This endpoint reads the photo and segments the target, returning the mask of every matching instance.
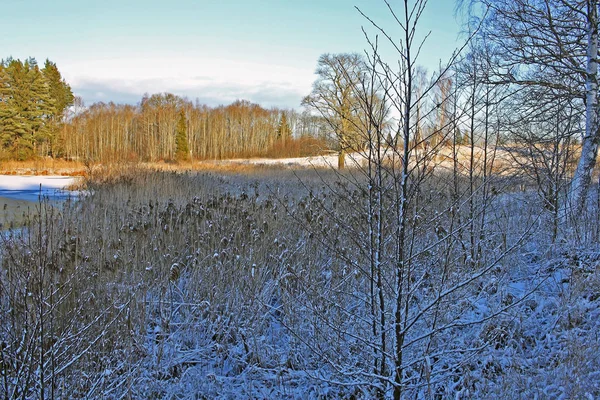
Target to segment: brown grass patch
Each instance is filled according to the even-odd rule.
[[[275,142],[273,146],[265,152],[262,156],[268,158],[291,158],[316,156],[321,155],[330,150],[327,145],[326,141],[312,137],[303,137],[295,139],[279,140]]]
[[[2,161],[0,164],[0,174],[9,175],[40,175],[45,176],[50,175],[73,176],[85,176],[86,168],[83,163],[76,161],[68,161],[63,159],[41,158],[27,161],[12,161],[14,160]]]

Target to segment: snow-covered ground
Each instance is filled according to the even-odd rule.
[[[8,248],[12,280],[0,270],[0,286],[13,288],[20,298],[0,290],[0,333],[12,340],[4,353],[20,361],[22,339],[8,335],[11,331],[23,332],[29,320],[10,328],[8,311],[37,300],[29,293],[30,269],[60,266],[58,280],[68,276],[63,291],[70,294],[55,304],[64,324],[55,336],[59,388],[57,397],[108,398],[152,398],[293,399],[374,398],[373,386],[382,381],[371,373],[372,357],[370,333],[368,275],[348,268],[348,261],[363,254],[351,237],[339,222],[367,209],[340,207],[341,195],[328,204],[329,192],[303,197],[304,190],[282,174],[265,182],[238,176],[158,174],[100,188],[83,202],[65,202],[65,210],[44,235],[16,238]],[[406,371],[404,398],[509,399],[600,399],[600,250],[597,239],[577,240],[575,228],[588,232],[586,225],[560,227],[558,240],[551,241],[543,218],[528,218],[544,212],[532,193],[508,192],[499,195],[487,208],[488,217],[480,260],[487,273],[468,264],[462,242],[414,257],[414,271],[422,271],[407,312],[421,319],[406,331],[414,344],[403,352]],[[41,184],[45,191],[67,180],[21,177],[0,188],[12,187],[16,192]],[[14,388],[30,386],[35,394],[37,381],[21,379],[14,367],[4,385]],[[36,355],[46,333],[31,330],[30,351]],[[424,225],[421,246],[429,246],[437,225]],[[38,358],[33,356],[23,368],[39,375]],[[439,307],[424,308],[441,293],[449,294]],[[450,260],[444,280],[436,280],[444,260]],[[526,232],[511,252],[502,250],[522,236]],[[39,240],[49,251],[31,251],[40,248]],[[82,326],[78,335],[73,335],[74,326]],[[44,311],[45,303],[30,309]],[[342,251],[355,255],[343,259]],[[384,394],[391,398],[390,384]],[[438,192],[423,195],[438,198]],[[455,284],[473,281],[460,288]]]
[[[232,159],[217,161],[218,164],[230,164],[253,165],[278,166],[277,165],[289,167],[305,167],[326,168],[330,167],[337,168],[338,162],[338,154],[333,154],[331,155],[315,156],[307,157],[285,158],[262,158]],[[346,165],[351,166],[356,164],[361,165],[365,160],[364,156],[363,156],[358,153],[347,154],[345,159]]]
[[[40,196],[55,198],[63,198],[72,194],[64,189],[74,184],[78,178],[58,176],[26,176],[0,175],[0,197],[5,197],[22,200],[37,201]]]

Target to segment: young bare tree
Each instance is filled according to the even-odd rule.
[[[450,178],[444,165],[435,165],[435,156],[445,150],[441,143],[456,132],[456,125],[465,118],[459,115],[457,90],[445,81],[450,68],[445,68],[426,85],[417,85],[418,22],[427,4],[425,0],[405,0],[397,10],[388,4],[402,34],[400,38],[393,38],[372,19],[372,26],[396,52],[398,60],[389,65],[382,59],[379,40],[374,37],[370,42],[372,53],[367,58],[368,72],[350,88],[362,113],[368,117],[368,124],[363,125],[362,136],[367,139],[363,163],[339,175],[333,183],[323,180],[331,197],[310,196],[310,207],[322,210],[318,219],[306,218],[310,236],[317,236],[330,256],[315,267],[317,272],[304,271],[296,276],[300,292],[285,304],[300,321],[310,321],[310,327],[290,323],[288,327],[329,371],[317,378],[357,389],[367,397],[402,399],[453,395],[450,378],[460,379],[458,369],[495,339],[493,334],[481,342],[461,343],[450,338],[460,336],[466,326],[479,326],[480,330],[493,329],[485,324],[502,314],[503,306],[495,304],[477,318],[469,318],[470,309],[462,305],[484,297],[481,288],[492,274],[502,274],[498,266],[503,258],[521,244],[527,230],[505,240],[486,223],[491,201],[488,189],[491,160],[484,157],[491,132],[489,126],[473,124],[473,153],[482,154],[482,159],[473,159],[455,175],[457,184]],[[415,141],[426,118],[433,121],[444,135],[438,144],[425,150],[418,148],[435,130]],[[486,114],[478,83],[477,88],[459,100],[476,105],[474,115],[477,120]],[[386,109],[399,118],[391,136],[385,128]],[[444,96],[435,96],[440,86],[444,87]],[[484,150],[475,149],[481,136]],[[390,135],[398,145],[388,146]]]

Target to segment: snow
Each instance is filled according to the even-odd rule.
[[[257,165],[270,166],[300,167],[329,168],[337,168],[338,162],[338,154],[333,155],[328,155],[304,157],[288,158],[275,159],[271,158],[230,159],[216,162],[216,163],[221,164]],[[353,153],[346,155],[346,165],[350,167],[354,165],[362,165],[367,159],[359,153]]]
[[[33,201],[37,201],[40,195],[55,198],[65,197],[71,195],[70,192],[63,190],[77,182],[77,178],[60,176],[26,176],[0,175],[0,197],[7,197],[17,199]]]
[[[4,175],[0,175],[0,186],[1,190],[34,190],[39,189],[40,186],[47,190],[54,189],[61,189],[76,183],[76,178],[61,176],[26,176]]]
[[[109,286],[124,288],[128,295],[138,294],[144,324],[129,332],[135,350],[128,357],[107,356],[98,379],[103,392],[89,390],[89,397],[117,398],[135,392],[134,398],[368,398],[374,392],[359,392],[378,380],[369,374],[361,358],[370,353],[364,340],[364,293],[359,290],[364,274],[351,259],[340,272],[328,258],[316,262],[317,254],[310,253],[307,238],[290,236],[268,229],[255,235],[265,259],[232,246],[232,236],[216,233],[214,246],[199,247],[212,236],[211,230],[241,230],[235,219],[237,207],[231,207],[228,221],[215,215],[206,223],[206,236],[194,245],[166,246],[161,240],[178,236],[177,230],[194,224],[171,224],[169,233],[156,232],[152,238],[137,230],[123,228],[117,233],[121,252],[134,251],[132,244],[153,249],[157,256],[138,260],[146,275],[159,277],[163,264],[179,270],[163,276],[163,283],[153,288],[134,280]],[[407,376],[407,398],[545,398],[600,398],[600,250],[567,243],[549,253],[543,235],[532,235],[524,246],[481,277],[468,271],[457,271],[456,283],[448,282],[448,303],[438,323],[453,328],[437,332],[431,353],[407,350],[417,367],[422,358],[428,382],[411,382]],[[437,290],[428,286],[433,277],[426,277],[412,313],[424,315],[428,302]],[[407,340],[423,337],[433,330],[423,319],[414,323],[414,332]],[[121,217],[127,222],[143,226],[149,210]],[[307,282],[325,290],[322,297],[311,298],[312,288],[295,291]],[[496,208],[508,207],[515,197],[508,194],[497,201]],[[268,222],[246,216],[256,232]],[[189,203],[191,217],[202,208],[194,200]],[[296,261],[282,243],[302,254]],[[244,203],[216,196],[221,201],[244,207]],[[81,252],[97,251],[81,240]],[[12,186],[15,191],[28,190],[22,181]],[[262,207],[263,202],[249,200],[249,208]],[[106,253],[118,263],[122,253]],[[458,285],[474,276],[469,288]],[[418,372],[409,359],[407,372]],[[47,188],[64,181],[50,179]],[[238,192],[253,193],[231,185]],[[336,288],[355,289],[352,294]],[[106,292],[104,284],[97,295]]]

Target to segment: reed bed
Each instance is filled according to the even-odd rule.
[[[369,396],[378,379],[368,380],[373,350],[365,339],[371,337],[369,292],[368,215],[363,212],[368,195],[362,178],[351,172],[278,170],[269,168],[242,172],[152,172],[140,167],[90,173],[86,196],[57,208],[43,202],[25,228],[0,237],[2,248],[0,278],[0,385],[9,398],[124,398],[221,397],[272,398]],[[526,281],[540,282],[539,259],[550,256],[538,250],[547,240],[542,222],[531,231],[539,204],[528,192],[515,197],[516,183],[501,177],[493,184],[498,192],[488,205],[489,222],[478,236],[482,263],[489,264],[501,254],[508,253],[488,273],[444,299],[431,311],[419,308],[437,295],[437,288],[457,286],[473,267],[455,237],[440,231],[450,222],[451,178],[433,175],[422,187],[419,204],[412,212],[413,260],[415,281],[421,285],[411,306],[423,315],[409,339],[416,342],[406,349],[408,357],[419,361],[427,350],[439,378],[428,382],[441,395],[480,388],[499,390],[495,382],[502,380],[505,389],[522,385],[516,365],[486,362],[482,354],[506,354],[536,338],[513,317],[542,311],[541,301],[526,303],[533,292],[527,286],[525,295],[507,289]],[[408,364],[406,383],[416,393],[425,389],[422,363]],[[420,340],[434,319],[436,324],[453,327],[435,332],[435,340]],[[500,312],[488,318],[480,305],[501,311],[514,301],[515,313]],[[391,291],[391,270],[383,275],[385,291]],[[467,315],[484,322],[455,324]],[[536,263],[525,260],[523,254],[536,254]],[[591,323],[585,318],[575,322],[579,328]],[[393,230],[393,218],[386,222]]]

